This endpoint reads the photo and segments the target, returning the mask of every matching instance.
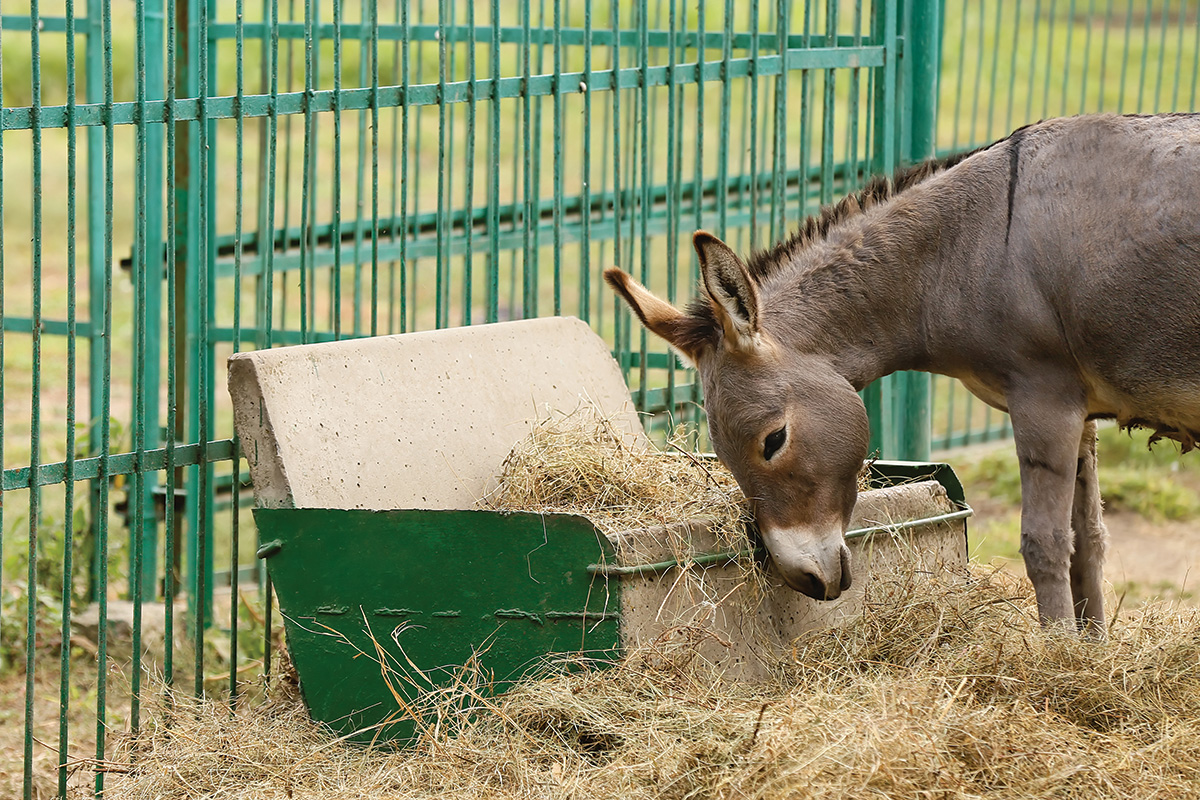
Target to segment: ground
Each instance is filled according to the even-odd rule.
[[[1164,599],[1177,599],[1189,605],[1197,604],[1200,585],[1200,524],[1194,521],[1152,520],[1131,511],[1111,511],[1104,516],[1109,532],[1109,546],[1105,570],[1106,581],[1113,587],[1114,597],[1126,592],[1138,601],[1158,596]],[[1014,523],[1018,512],[1008,504],[988,498],[971,502],[976,513],[971,530],[987,531],[998,523],[1000,527]],[[995,561],[1014,573],[1024,574],[1023,563],[1017,558],[996,557]]]
[[[1113,593],[1112,603],[1128,604],[1160,598],[1195,606],[1200,600],[1200,469],[1200,454],[1179,455],[1176,445],[1159,443],[1150,451],[1146,432],[1125,433],[1113,427],[1100,430],[1100,481],[1110,542],[1104,575]],[[973,558],[1023,574],[1024,568],[1019,552],[1019,481],[1015,456],[1011,443],[1002,443],[946,455],[964,482],[967,499],[977,513],[968,526]]]

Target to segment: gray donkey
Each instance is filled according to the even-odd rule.
[[[695,233],[705,293],[684,312],[661,300],[618,268],[604,274],[645,325],[699,369],[713,448],[751,499],[764,544],[789,586],[816,599],[836,599],[851,583],[851,566],[843,538],[856,499],[855,480],[868,449],[868,418],[856,391],[896,370],[922,370],[959,378],[977,397],[1011,415],[1022,483],[1022,549],[1043,624],[1074,622],[1090,635],[1104,635],[1102,576],[1106,534],[1097,479],[1095,419],[1116,419],[1121,426],[1145,426],[1191,450],[1200,438],[1200,115],[1082,116],[1032,124],[981,150],[899,172],[893,180],[879,179],[808,221],[790,239],[744,261],[709,232]]]

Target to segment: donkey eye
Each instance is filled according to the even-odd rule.
[[[787,431],[785,426],[767,435],[764,442],[763,455],[764,459],[769,461],[778,450],[782,447],[786,440]]]

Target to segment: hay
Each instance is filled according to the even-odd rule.
[[[611,670],[550,671],[467,715],[460,699],[447,698],[444,724],[409,751],[342,745],[307,721],[294,701],[280,700],[230,713],[220,705],[194,710],[162,703],[144,729],[126,774],[110,773],[108,796],[127,798],[221,798],[574,797],[1049,798],[1200,797],[1200,614],[1168,606],[1148,606],[1113,626],[1109,643],[1094,644],[1039,629],[1030,585],[1006,575],[977,570],[939,580],[898,572],[870,585],[864,617],[847,627],[808,636],[779,664],[778,679],[762,685],[725,685],[695,660],[649,651],[635,653]]]
[[[503,464],[498,481],[478,505],[488,510],[578,514],[588,518],[609,538],[629,529],[668,527],[685,520],[704,520],[721,542],[736,550],[748,547],[747,526],[752,518],[745,498],[731,474],[718,462],[691,451],[692,432],[684,425],[675,429],[662,450],[622,430],[614,421],[599,414],[587,405],[570,414],[551,417],[538,423],[529,436],[515,446]]]

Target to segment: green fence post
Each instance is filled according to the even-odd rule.
[[[145,266],[144,281],[145,312],[144,316],[146,352],[142,363],[143,409],[143,451],[157,449],[160,444],[160,402],[158,388],[161,383],[161,323],[163,271],[163,128],[157,125],[147,125],[145,132],[145,189],[147,196],[143,205],[145,216],[144,241],[140,244],[144,252]],[[141,582],[143,598],[156,597],[156,565],[158,524],[154,500],[154,488],[157,483],[157,472],[145,471],[144,488],[140,498],[131,494],[131,502],[142,502],[141,531],[130,530],[132,554],[134,537],[142,536]],[[165,83],[164,64],[164,17],[162,0],[145,0],[145,100],[163,100]],[[139,364],[136,336],[132,363]],[[130,595],[134,597],[133,582],[136,576],[130,574]],[[139,274],[136,253],[132,273]],[[130,521],[138,519],[131,506]],[[166,506],[169,514],[170,502]]]
[[[903,94],[900,104],[902,133],[901,138],[903,158],[909,163],[915,163],[934,156],[936,133],[936,111],[939,50],[940,0],[910,0],[905,19],[905,61],[902,80]],[[893,456],[901,459],[922,461],[929,460],[931,445],[931,376],[927,373],[908,372],[899,376],[895,410],[899,449]]]
[[[895,169],[897,136],[906,116],[898,113],[897,105],[898,61],[899,45],[898,36],[899,2],[872,3],[871,37],[873,42],[885,48],[885,63],[876,69],[873,90],[872,148],[871,171],[876,174],[889,174]],[[884,377],[865,388],[862,395],[867,410],[871,433],[869,449],[884,458],[894,458],[899,451],[900,432],[891,409],[897,394],[896,387],[901,375]]]
[[[88,256],[88,348],[89,420],[85,456],[95,456],[100,452],[101,420],[104,411],[104,364],[103,321],[105,313],[104,285],[106,268],[104,257],[105,182],[103,127],[89,125],[86,129],[87,158],[86,173],[87,188]],[[104,99],[104,55],[101,31],[102,5],[100,0],[87,0],[86,12],[85,99],[88,104],[101,104]],[[90,483],[91,513],[90,526],[93,537],[107,509],[102,507],[99,479]],[[90,599],[99,600],[98,576],[100,572],[100,553],[94,551],[90,571]]]

